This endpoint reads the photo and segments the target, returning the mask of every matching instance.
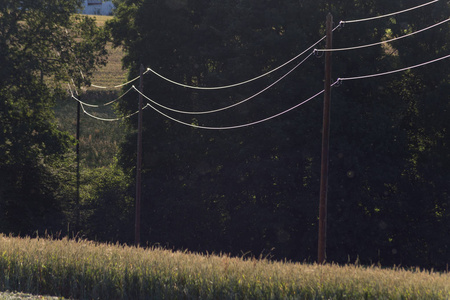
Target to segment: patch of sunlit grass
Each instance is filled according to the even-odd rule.
[[[102,67],[95,71],[91,80],[91,83],[95,85],[100,86],[106,87],[106,91],[117,90],[119,89],[113,87],[126,82],[127,71],[122,69],[122,58],[124,54],[121,47],[113,48],[111,43],[108,43],[106,48],[109,54],[108,59],[107,65]],[[93,87],[89,87],[88,90],[99,90],[98,88]],[[99,89],[104,91],[105,89]]]
[[[127,72],[122,69],[122,60],[124,53],[122,47],[113,48],[112,43],[108,43],[106,47],[109,54],[108,59],[107,65],[100,68],[95,72],[91,81],[95,85],[107,87],[107,90],[112,90],[114,86],[118,85],[126,81]],[[94,18],[98,27],[103,27],[107,21],[112,19],[112,16],[94,15],[88,15],[88,17]],[[97,88],[91,87],[89,88],[94,90]]]
[[[95,19],[97,26],[101,27],[104,26],[107,21],[112,19],[113,18],[112,16],[98,15],[85,15]]]

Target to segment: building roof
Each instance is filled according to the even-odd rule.
[[[112,12],[114,8],[114,6],[111,1],[93,0],[85,0],[83,6],[82,13],[84,14],[99,15],[112,15]]]

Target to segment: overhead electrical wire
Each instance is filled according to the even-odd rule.
[[[213,90],[226,89],[244,85],[264,77],[284,67],[297,59],[312,49],[326,38],[326,36],[324,36],[316,42],[305,50],[291,59],[279,66],[265,73],[251,79],[236,83],[228,85],[221,86],[207,87],[194,86],[181,83],[170,79],[162,75],[151,68],[147,68],[146,72],[149,71],[164,80],[178,86],[191,89],[204,90]],[[340,24],[333,29],[333,32],[340,27]]]
[[[177,82],[166,77],[160,74],[154,70],[149,67],[143,74],[150,72],[167,81],[182,87],[194,89],[213,90],[230,88],[246,84],[259,79],[268,75],[282,68],[293,61],[300,57],[326,38],[326,36],[324,36],[315,43],[305,50],[299,54],[283,64],[265,73],[251,79],[237,83],[229,85],[212,87],[201,87],[189,85]],[[383,15],[366,18],[362,19],[348,20],[343,20],[332,30],[334,31],[340,27],[344,24],[363,22],[387,17],[400,14],[421,8],[440,1],[441,0],[435,0],[413,7],[403,10]],[[135,81],[141,77],[138,76],[124,83],[112,86],[102,86],[94,84],[91,84],[91,88],[92,87],[103,89],[114,88],[119,88],[131,83]],[[395,39],[365,46],[367,47],[396,40],[405,37],[412,35],[413,34],[409,34]],[[329,51],[341,51],[346,50],[359,49],[361,46],[355,47],[341,49],[333,49]],[[448,21],[447,20],[440,23],[430,27],[414,33],[415,34],[441,24]],[[319,51],[328,51],[325,49],[316,49]]]
[[[83,104],[79,103],[81,104],[81,107],[84,113],[90,117],[101,121],[108,121],[110,122],[123,120],[131,117],[139,113],[139,110],[133,113],[123,117],[117,118],[109,118],[111,119],[106,118],[102,118],[91,114],[86,111]],[[147,108],[145,107],[141,108],[143,109]]]
[[[226,107],[207,111],[184,111],[170,108],[158,103],[139,91],[134,85],[118,98],[110,102],[99,105],[88,104],[81,101],[75,97],[69,85],[69,89],[72,97],[80,103],[84,113],[89,116],[98,120],[105,121],[119,121],[130,117],[140,112],[138,111],[124,117],[110,119],[98,117],[89,113],[85,110],[84,106],[95,107],[100,107],[110,105],[121,98],[133,89],[139,93],[150,102],[160,107],[173,112],[187,114],[205,114],[217,112],[225,110],[243,103],[257,96],[272,87],[291,73],[312,55],[318,52],[352,50],[364,48],[386,43],[401,39],[430,29],[450,21],[450,18],[425,28],[406,35],[389,40],[376,43],[346,48],[330,49],[316,49],[297,65],[277,80],[262,90],[251,96],[241,101]],[[149,107],[168,119],[183,125],[199,129],[214,130],[223,130],[236,129],[256,125],[268,121],[284,114],[310,101],[324,92],[324,89],[306,100],[284,111],[260,120],[240,125],[215,127],[196,125],[181,121],[164,113],[148,103],[142,109]],[[150,72],[167,81],[173,84],[186,88],[201,90],[214,90],[230,88],[246,84],[268,75],[284,67],[298,58],[324,40],[327,36],[324,36],[315,43],[299,54],[283,64],[263,74],[248,80],[229,85],[210,87],[202,87],[183,84],[167,78],[148,67],[144,74]],[[338,78],[331,86],[339,85],[342,81],[357,80],[387,75],[412,69],[450,58],[450,54],[446,56],[426,62],[408,67],[386,72],[360,76]],[[334,28],[333,31],[347,23],[354,23],[368,21],[399,14],[414,10],[432,4],[440,0],[434,0],[427,3],[407,9],[384,15],[369,18],[354,20],[340,21],[339,25]],[[141,77],[139,76],[123,84],[113,86],[113,88],[121,87],[131,83]],[[110,87],[91,85],[93,87],[105,89]]]
[[[412,69],[423,66],[440,61],[446,59],[450,58],[450,54],[445,56],[429,61],[419,64],[408,67],[407,67],[386,72],[373,74],[360,76],[339,78],[338,81],[346,81],[353,80],[364,79],[382,76],[404,71]]]
[[[183,125],[191,127],[200,129],[213,130],[226,130],[242,128],[251,126],[259,124],[270,120],[280,116],[305,104],[310,101],[324,92],[324,89],[311,97],[292,107],[284,111],[266,118],[257,121],[239,125],[231,126],[216,127],[206,126],[197,125],[181,121],[166,114],[162,112],[155,107],[148,103],[142,108],[145,109],[149,107],[163,116],[173,121]],[[433,63],[446,59],[450,58],[450,54],[445,56],[429,61],[419,64],[399,69],[386,72],[367,75],[351,77],[341,77],[336,80],[331,86],[339,85],[342,81],[346,81],[364,79],[388,75],[412,69],[424,66]],[[129,115],[124,117],[111,119],[101,118],[93,115],[87,112],[84,108],[83,104],[81,104],[84,113],[89,116],[95,119],[103,121],[117,121],[125,119],[131,117],[139,112],[139,110]]]
[[[71,98],[72,98],[77,101],[81,104],[88,107],[98,108],[107,106],[112,104],[116,102],[122,98],[132,90],[134,86],[131,87],[125,92],[121,95],[115,99],[109,102],[103,104],[99,104],[95,105],[96,104],[90,104],[82,101],[75,97],[75,96],[70,88],[70,84],[69,86],[69,89],[71,93]]]
[[[331,52],[344,51],[360,49],[388,43],[408,37],[420,33],[438,26],[450,21],[450,18],[449,18],[445,20],[427,27],[405,35],[395,38],[388,40],[375,43],[357,46],[344,48],[326,49],[316,49],[313,51],[318,52]]]
[[[135,87],[133,86],[134,89],[145,98],[152,103],[160,107],[173,112],[184,114],[188,114],[195,115],[215,113],[232,108],[250,100],[261,94],[271,88],[286,77],[302,64],[310,57],[315,53],[312,52],[293,68],[286,73],[281,77],[271,84],[253,95],[245,99],[231,105],[224,107],[212,110],[202,111],[186,111],[174,109],[163,105],[153,100],[149,97],[144,94]]]
[[[136,77],[124,83],[118,85],[110,86],[101,86],[93,84],[89,85],[92,87],[103,89],[115,88],[119,88],[129,84],[135,81],[141,77],[139,76]],[[144,75],[148,72],[150,71],[148,70],[147,70],[142,74]]]
[[[101,86],[93,84],[89,85],[92,87],[102,89],[114,88],[118,88],[126,85],[135,81],[141,77],[139,76],[136,77],[129,81],[125,83],[119,85],[109,86],[110,87],[106,86]]]
[[[344,21],[340,21],[341,24],[356,23],[374,20],[400,14],[414,10],[437,2],[440,0],[434,0],[414,7],[399,11],[383,15],[377,16],[361,19],[350,20]]]
[[[72,84],[73,84],[75,88],[75,92],[78,96],[79,95],[77,89],[76,90],[76,85],[73,79],[74,78],[71,78]],[[70,93],[73,95],[72,90],[69,82],[68,84]]]
[[[202,90],[212,90],[225,89],[234,87],[246,84],[254,81],[266,76],[276,71],[290,63],[298,58],[307,52],[318,44],[326,38],[326,36],[324,36],[311,46],[299,54],[283,64],[273,69],[266,73],[260,75],[251,79],[237,83],[229,85],[220,86],[212,87],[201,87],[184,84],[170,79],[162,75],[149,67],[146,72],[149,71],[164,80],[173,84],[186,88]],[[354,23],[368,21],[400,14],[414,10],[431,4],[440,1],[438,0],[434,0],[424,4],[400,11],[395,12],[388,14],[362,19],[350,20],[344,21],[340,21],[339,25],[334,28],[333,32],[344,24],[349,23]]]
[[[92,118],[102,121],[111,121],[109,122],[115,121],[119,121],[133,116],[138,113],[140,112],[138,111],[137,111],[129,115],[123,117],[117,118],[109,118],[111,119],[106,118],[102,118],[94,115],[86,111],[84,107],[85,106],[97,108],[106,106],[111,104],[119,100],[120,99],[132,90],[133,90],[133,87],[130,88],[124,93],[119,97],[114,100],[104,104],[99,105],[95,105],[87,103],[84,102],[76,98],[72,91],[70,84],[68,84],[69,90],[72,98],[77,101],[80,105],[83,111],[83,113]],[[75,88],[75,92],[78,94],[78,93]]]
[[[200,129],[213,130],[224,130],[237,129],[251,126],[259,124],[270,120],[280,116],[289,112],[310,101],[324,92],[324,89],[311,97],[288,109],[279,113],[263,119],[256,121],[244,124],[232,126],[212,127],[208,126],[204,126],[187,123],[172,117],[162,112],[153,106],[149,103],[145,106],[148,106],[163,116],[173,121],[183,125],[191,127]],[[339,82],[337,81],[330,86],[333,86]]]
[[[143,109],[150,107],[151,108],[163,116],[173,121],[183,125],[192,127],[194,128],[210,130],[226,130],[235,129],[252,126],[261,123],[268,121],[284,114],[310,101],[324,92],[324,89],[316,94],[304,101],[284,111],[266,118],[257,121],[239,125],[231,126],[216,127],[204,126],[187,123],[172,117],[162,112],[155,107],[153,107],[149,102]],[[360,76],[348,77],[341,77],[336,80],[331,86],[340,85],[344,81],[364,79],[388,75],[412,69],[420,67],[440,61],[446,59],[450,58],[450,54],[445,56],[429,61],[419,64],[407,67],[386,72]],[[117,121],[125,119],[130,117],[140,112],[137,111],[127,116],[119,118],[115,118],[111,119],[101,118],[91,114],[86,111],[82,103],[80,102],[82,108],[84,113],[89,116],[95,119],[103,121]],[[135,87],[134,89],[138,91]]]
[[[215,127],[203,126],[187,123],[172,117],[162,112],[148,103],[146,107],[148,106],[163,116],[173,121],[183,125],[192,127],[194,128],[210,130],[225,130],[236,129],[256,125],[272,119],[282,115],[310,101],[324,92],[324,89],[318,93],[304,101],[280,113],[271,116],[267,118],[263,119],[257,121],[239,125],[233,126]],[[339,78],[330,86],[332,87],[336,85],[339,86],[342,81],[347,81],[351,80],[364,79],[374,77],[382,76],[396,73],[420,67],[443,60],[449,58],[450,58],[450,53],[449,55],[419,64],[408,67],[395,70],[387,72],[368,75],[352,77],[347,77]]]

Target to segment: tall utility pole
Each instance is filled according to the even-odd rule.
[[[330,119],[330,109],[331,87],[331,51],[326,51],[325,56],[325,70],[324,97],[323,120],[322,143],[321,175],[320,186],[319,222],[318,245],[318,264],[324,264],[326,257],[326,244],[327,210],[327,200],[328,178],[329,150]],[[330,12],[326,20],[326,49],[332,49],[332,28],[333,18]]]
[[[139,103],[138,108],[139,106],[138,119],[138,128],[137,151],[137,156],[136,179],[136,198],[135,227],[135,245],[137,248],[140,244],[140,233],[141,197],[142,192],[141,179],[142,154],[142,106],[143,98],[142,100],[143,86],[143,76],[144,68],[142,64],[140,66],[140,84],[139,89],[141,93],[139,95]]]

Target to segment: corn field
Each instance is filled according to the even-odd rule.
[[[224,255],[203,255],[185,252],[177,252],[156,248],[145,249],[115,244],[101,244],[83,240],[30,238],[15,238],[2,235],[0,239],[0,290],[19,291],[27,293],[81,299],[450,299],[450,273],[437,273],[423,270],[383,269],[376,266],[367,267],[354,265],[341,266],[330,264],[322,265],[272,261],[265,259],[243,258],[235,258]]]

